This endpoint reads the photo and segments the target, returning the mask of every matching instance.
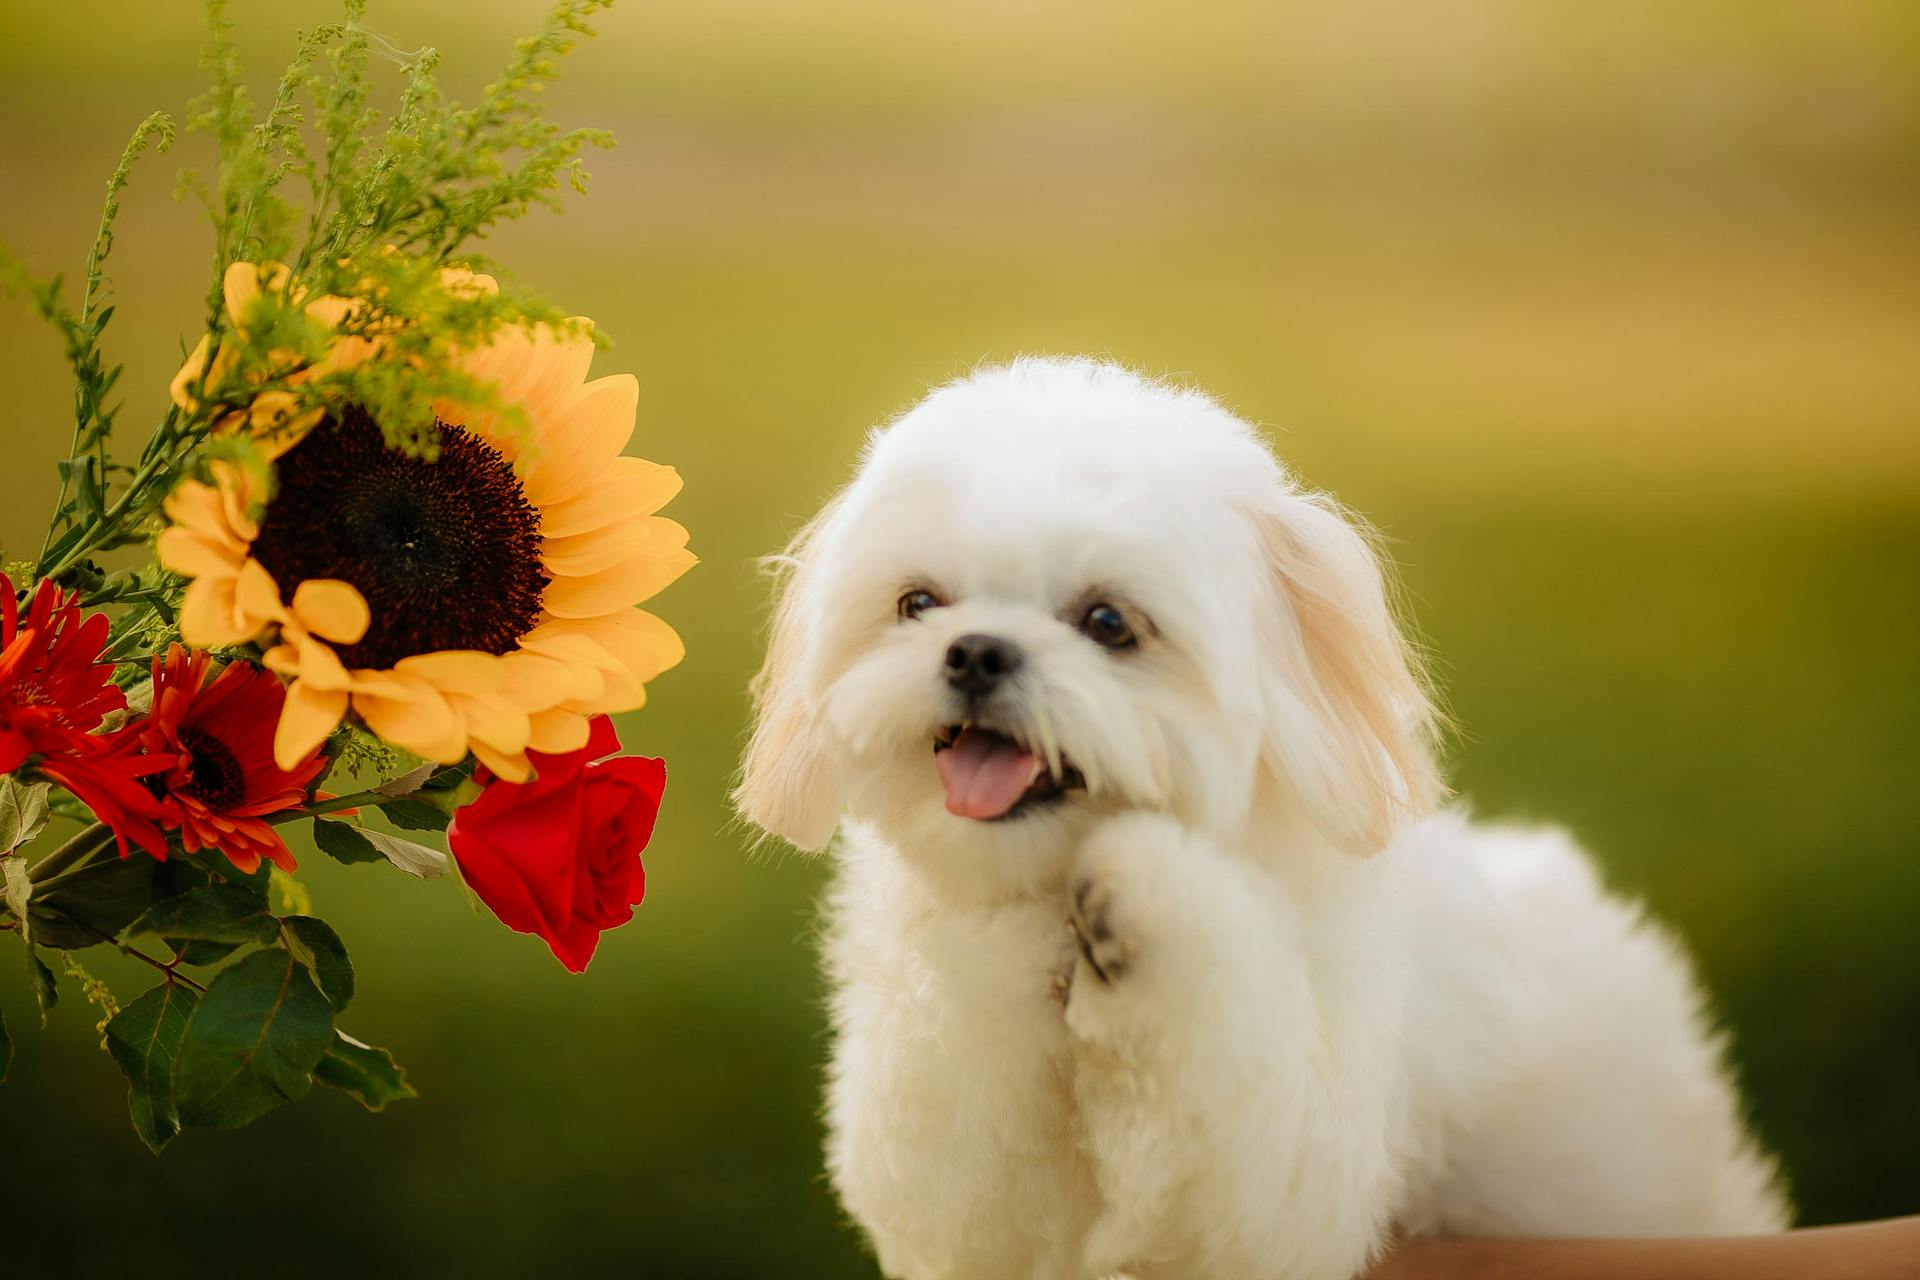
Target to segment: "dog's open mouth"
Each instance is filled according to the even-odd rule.
[[[1063,760],[1058,774],[1025,745],[1005,733],[976,725],[952,725],[934,734],[935,763],[944,789],[947,811],[957,816],[988,821],[1012,817],[1036,806],[1058,801],[1070,791],[1085,789],[1085,780],[1079,770]]]

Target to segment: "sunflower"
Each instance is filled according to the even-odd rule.
[[[212,462],[207,483],[187,481],[170,495],[157,553],[166,567],[191,579],[179,619],[184,640],[200,647],[260,642],[265,665],[290,679],[274,742],[275,760],[287,769],[310,754],[350,711],[380,736],[429,760],[452,763],[471,753],[503,778],[529,778],[528,749],[553,754],[577,750],[588,740],[588,717],[642,706],[645,682],[681,660],[684,646],[666,623],[636,607],[694,565],[681,525],[653,514],[681,488],[675,470],[622,454],[634,430],[638,387],[630,374],[586,380],[594,344],[584,322],[566,331],[509,329],[458,359],[464,372],[495,387],[500,403],[518,410],[518,424],[462,404],[436,403],[439,455],[431,461],[388,446],[379,424],[354,403],[333,406],[278,454],[270,499],[258,479],[233,462]],[[492,288],[487,277],[461,277],[463,287]]]
[[[260,318],[260,303],[270,294],[302,312],[316,342],[324,345],[325,355],[312,361],[293,350],[271,352],[266,368],[252,371],[256,378],[276,377],[281,387],[254,395],[245,410],[226,413],[215,424],[217,431],[248,427],[269,455],[285,450],[324,418],[324,408],[302,407],[293,388],[370,357],[378,347],[366,338],[331,335],[354,309],[352,300],[328,294],[309,299],[292,279],[290,269],[281,264],[235,262],[223,275],[223,299],[227,325],[242,339]],[[197,393],[205,386],[216,386],[235,372],[242,343],[223,340],[217,351],[204,335],[170,384],[170,397],[182,410],[198,408]]]
[[[156,654],[152,666],[153,706],[142,727],[150,750],[171,757],[172,766],[150,784],[162,794],[162,826],[178,829],[186,852],[216,847],[244,874],[257,870],[263,858],[290,873],[296,864],[281,837],[263,817],[304,803],[306,789],[325,766],[317,749],[289,769],[279,768],[272,755],[273,730],[285,697],[279,678],[247,662],[231,662],[208,684],[209,654],[172,645],[163,659]]]

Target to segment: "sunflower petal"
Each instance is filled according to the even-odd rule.
[[[289,685],[275,734],[274,751],[276,764],[285,771],[294,769],[321,744],[339,723],[348,707],[348,696],[344,690],[314,690],[297,680]]]
[[[362,692],[353,695],[353,706],[378,736],[427,759],[442,763],[456,763],[465,756],[467,745],[462,719],[444,696],[424,680],[400,676],[404,694],[394,697]]]
[[[487,694],[497,691],[501,683],[500,659],[493,654],[471,650],[447,650],[406,657],[395,663],[395,672],[422,680],[443,692],[469,694]]]
[[[613,459],[597,482],[587,490],[542,510],[542,532],[550,539],[583,533],[640,514],[652,514],[679,492],[683,482],[675,469],[643,459],[623,456]]]
[[[262,483],[243,466],[223,461],[214,463],[210,469],[216,480],[225,527],[241,541],[249,543],[258,536],[258,523],[253,513],[266,500]]]
[[[594,530],[564,538],[548,538],[543,541],[541,555],[543,565],[552,577],[577,577],[595,573],[637,553],[649,545],[649,530],[644,519],[631,519],[612,523]]]
[[[256,560],[248,559],[240,567],[235,580],[237,608],[251,618],[267,622],[285,621],[287,614],[281,602],[278,588],[269,572]]]
[[[253,263],[233,262],[227,269],[223,278],[223,293],[228,315],[237,327],[245,328],[250,310],[263,292],[279,292],[284,289],[291,275],[289,268],[278,262]]]
[[[572,696],[576,681],[572,669],[565,662],[523,649],[501,657],[501,693],[516,705],[531,711],[554,706]]]
[[[529,714],[499,697],[469,697],[456,695],[453,699],[464,719],[470,743],[484,744],[498,751],[509,752],[523,751],[528,744],[530,732]]]
[[[370,612],[364,597],[351,583],[335,579],[309,579],[296,586],[292,603],[292,612],[301,625],[314,634],[341,644],[355,644],[364,636],[370,623]]]
[[[530,730],[529,749],[546,754],[560,754],[579,750],[586,745],[590,732],[589,721],[585,716],[556,709],[534,713],[530,718]]]
[[[480,763],[503,780],[512,783],[524,783],[533,777],[533,769],[525,751],[510,753],[496,751],[476,740],[472,745],[473,754]]]
[[[578,332],[562,334],[544,325],[537,329],[528,355],[512,385],[502,387],[503,392],[525,407],[530,416],[553,409],[585,381],[594,351],[590,322],[575,316],[580,327]]]
[[[641,681],[648,681],[681,662],[686,652],[684,643],[674,629],[663,620],[643,610],[631,609],[592,619],[556,622],[549,625],[563,633],[578,634],[591,639],[611,653],[620,665]]]
[[[310,637],[302,637],[293,644],[297,657],[297,673],[302,682],[318,690],[347,690],[359,687],[352,676],[330,646]]]
[[[188,389],[197,384],[207,367],[210,349],[210,337],[203,335],[194,349],[170,383],[169,394],[172,402],[182,408],[192,408],[194,403]]]
[[[245,622],[235,603],[235,581],[231,576],[199,577],[189,584],[181,604],[180,623],[182,638],[189,644],[201,647],[211,647],[238,644],[252,639],[259,629]]]
[[[213,538],[232,538],[234,534],[225,518],[224,509],[219,493],[211,486],[191,480],[178,484],[163,502],[163,508],[173,524]]]
[[[581,619],[611,613],[639,603],[658,593],[697,563],[697,558],[683,548],[659,554],[649,551],[584,578],[558,579],[549,585],[543,597],[544,608],[559,618]]]
[[[541,451],[532,458],[523,479],[529,499],[542,506],[567,499],[592,487],[612,460],[619,456],[634,431],[638,400],[638,382],[630,373],[603,377],[585,385],[562,406],[540,422]]]
[[[245,551],[236,552],[234,545],[180,525],[173,525],[163,530],[156,539],[155,550],[159,562],[171,572],[192,578],[234,575]]]

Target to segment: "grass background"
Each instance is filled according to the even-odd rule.
[[[155,1161],[126,1127],[122,1083],[74,989],[39,1035],[15,964],[0,962],[19,1058],[0,1099],[8,1253],[32,1275],[98,1275],[134,1262],[170,1271],[503,1275],[602,1270],[671,1278],[873,1274],[817,1174],[823,1014],[807,938],[822,864],[750,855],[724,804],[758,647],[762,589],[751,568],[841,481],[864,429],[973,363],[1030,350],[1091,351],[1195,380],[1270,427],[1282,453],[1386,529],[1462,730],[1452,776],[1479,812],[1567,822],[1615,882],[1686,933],[1734,1037],[1760,1132],[1782,1152],[1807,1222],[1920,1210],[1920,342],[1920,12],[1909,5],[1245,3],[910,6],[831,0],[658,0],[617,9],[553,97],[558,117],[617,129],[588,200],[507,229],[491,251],[617,339],[595,367],[641,376],[639,451],[686,473],[675,507],[705,563],[656,602],[689,640],[690,656],[621,727],[630,748],[668,756],[673,776],[640,916],[572,979],[539,946],[469,912],[449,887],[309,858],[305,879],[357,959],[361,992],[344,1025],[398,1054],[424,1096],[375,1118],[325,1091],[238,1134],[191,1133]],[[97,3],[0,11],[0,237],[46,269],[78,269],[119,142],[148,109],[180,106],[202,85],[186,6]],[[193,143],[137,173],[114,258],[130,437],[155,416],[205,285],[205,236],[169,194],[175,162],[204,162]],[[0,539],[13,557],[36,545],[70,411],[56,342],[15,307],[0,312]],[[387,0],[371,20],[399,48],[441,45],[451,85],[470,93],[539,11],[521,0]],[[250,65],[271,76],[317,3],[236,4]],[[88,953],[87,963],[134,995],[141,977]]]

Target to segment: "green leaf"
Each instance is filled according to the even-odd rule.
[[[28,981],[38,1003],[43,1027],[49,1013],[57,1004],[59,998],[56,978],[53,972],[40,958],[36,947],[29,943],[26,952],[26,968]]]
[[[211,966],[219,963],[240,949],[241,944],[189,940],[177,938],[162,939],[176,955],[179,963],[197,967]]]
[[[432,803],[410,796],[385,802],[380,806],[381,810],[396,826],[409,830],[444,831],[451,821],[451,813]]]
[[[320,1082],[348,1093],[373,1112],[381,1111],[389,1102],[418,1096],[387,1050],[367,1045],[336,1030],[334,1041],[315,1069],[314,1078]]]
[[[157,1154],[179,1132],[180,1122],[174,1099],[175,1065],[192,1015],[199,1001],[194,992],[181,983],[166,982],[148,991],[119,1012],[105,1027],[107,1047],[129,1080],[129,1110],[133,1125],[140,1138]]]
[[[456,788],[470,777],[475,766],[474,758],[470,757],[456,764],[437,767],[422,786],[422,790],[450,790]]]
[[[31,840],[45,827],[49,816],[47,803],[50,786],[47,782],[23,783],[11,775],[0,776],[0,853],[10,852]]]
[[[450,859],[446,853],[381,832],[363,829],[360,834],[390,862],[403,871],[420,878],[437,878],[447,875],[450,869]]]
[[[35,889],[30,911],[34,941],[62,951],[80,949],[113,939],[151,906],[161,885],[161,864],[141,853],[124,859],[111,856]]]
[[[248,887],[216,883],[155,904],[134,923],[128,932],[156,934],[170,940],[242,945],[271,943],[278,935],[280,925],[262,898]]]
[[[10,915],[26,923],[24,935],[30,944],[33,932],[30,911],[34,889],[24,857],[0,851],[0,903]]]
[[[347,864],[384,861],[384,855],[369,842],[359,828],[345,821],[316,819],[313,824],[313,834],[317,847],[338,861]]]
[[[252,953],[215,977],[192,1016],[178,1058],[173,1094],[183,1124],[238,1128],[286,1102],[303,1097],[311,1087],[313,1070],[332,1041],[331,1008],[304,968],[288,950],[272,948]]]
[[[354,826],[344,822],[316,820],[314,824],[315,841],[318,847],[340,861],[350,863],[386,860],[408,873],[421,878],[436,878],[448,874],[451,865],[445,853],[381,832]]]
[[[336,1013],[345,1009],[352,999],[355,988],[354,971],[343,943],[331,926],[316,917],[294,915],[286,917],[281,922],[287,933],[289,947],[312,974],[319,988]]]
[[[396,797],[409,796],[429,783],[435,774],[446,767],[433,762],[426,762],[374,788],[375,792],[383,796]]]

